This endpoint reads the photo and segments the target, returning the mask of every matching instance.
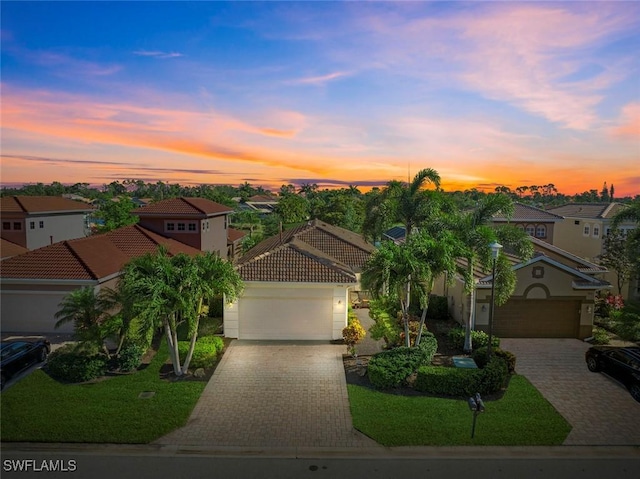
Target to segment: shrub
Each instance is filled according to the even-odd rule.
[[[136,370],[140,364],[147,349],[144,345],[135,342],[131,342],[124,345],[120,351],[116,360],[116,366],[120,371],[127,372]]]
[[[640,341],[640,306],[638,303],[630,302],[621,310],[613,311],[611,317],[614,322],[614,332],[622,339],[629,341]]]
[[[470,397],[476,393],[485,394],[490,394],[500,390],[503,386],[508,375],[508,368],[506,362],[501,357],[492,357],[491,361],[482,369],[455,368],[436,366],[421,366],[418,370],[414,388],[419,391],[432,394],[459,397]]]
[[[604,345],[609,343],[609,335],[607,331],[603,329],[598,327],[594,327],[592,333],[593,339],[592,343],[598,345]]]
[[[421,365],[426,365],[430,364],[437,350],[438,345],[436,337],[432,333],[428,331],[424,331],[421,338],[421,341],[418,347],[423,353],[423,357],[421,361]]]
[[[496,357],[502,358],[506,362],[508,369],[509,374],[513,374],[515,372],[516,360],[516,356],[510,352],[497,348],[492,351],[492,354]],[[473,351],[472,357],[479,368],[484,368],[487,363],[488,348],[486,347],[479,348]]]
[[[352,356],[356,356],[356,344],[362,340],[365,336],[366,332],[360,323],[356,316],[349,315],[348,325],[342,331],[342,335],[348,351]]]
[[[202,339],[196,341],[196,342],[189,367],[193,369],[204,368],[205,370],[214,366],[217,358],[218,350],[217,342],[206,339],[204,342]],[[178,341],[178,345],[181,362],[184,362],[190,347],[190,341]],[[209,339],[214,337],[205,337]]]
[[[373,356],[368,365],[368,371],[369,379],[376,388],[383,389],[388,389],[398,387],[402,385],[409,375],[413,374],[420,366],[430,364],[437,347],[437,342],[431,333],[427,332],[424,336],[425,342],[418,347],[408,348],[403,346],[379,353]]]
[[[74,383],[89,381],[105,374],[107,370],[107,360],[105,356],[101,355],[86,355],[76,351],[72,348],[63,347],[52,353],[49,357],[45,370],[50,376],[59,381]]]
[[[434,295],[430,297],[427,312],[427,317],[435,319],[449,319],[449,311],[448,298],[445,296],[436,296]]]
[[[198,339],[196,343],[196,348],[198,344],[204,344],[211,345],[215,346],[216,353],[221,353],[224,348],[224,341],[222,337],[216,336],[203,336]]]
[[[461,327],[457,327],[450,330],[448,334],[449,341],[454,348],[461,350],[464,348],[465,329]],[[472,342],[474,348],[480,348],[488,345],[488,334],[483,331],[472,330],[471,334]],[[500,339],[493,335],[492,342],[494,348],[499,348],[500,344]]]
[[[369,315],[374,320],[375,324],[368,329],[372,338],[376,340],[384,339],[386,346],[393,346],[400,343],[400,337],[401,327],[398,323],[396,317],[396,309],[391,300],[387,297],[382,298],[370,301]]]

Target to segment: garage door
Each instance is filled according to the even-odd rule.
[[[59,304],[69,292],[26,292],[3,290],[0,301],[2,332],[57,333],[68,333],[73,332],[73,323],[68,323],[55,330],[56,320],[53,315],[59,310]]]
[[[238,304],[239,339],[268,340],[332,340],[332,311],[333,291],[329,289],[314,289],[312,290],[293,291],[284,297],[280,291],[254,291],[245,291]]]
[[[521,300],[511,299],[506,304],[495,308],[493,332],[500,337],[518,337],[577,338],[579,333],[580,301],[569,300],[565,301],[557,300]]]

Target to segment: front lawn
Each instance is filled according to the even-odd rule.
[[[60,384],[41,370],[35,371],[1,394],[1,422],[0,431],[1,441],[111,443],[148,443],[184,425],[206,385],[204,381],[184,381],[170,382],[160,379],[159,370],[169,355],[164,340],[159,350],[147,368],[134,374],[109,378],[92,384]],[[147,391],[156,392],[152,398],[139,398],[140,393]]]
[[[514,375],[504,396],[499,400],[485,402],[486,410],[477,417],[475,438],[471,439],[472,414],[466,401],[423,396],[401,396],[377,391],[361,386],[348,384],[349,398],[354,427],[381,444],[387,446],[446,446],[469,445],[561,445],[572,428],[564,419],[524,376]]]

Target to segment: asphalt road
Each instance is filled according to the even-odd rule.
[[[614,450],[609,454],[598,454],[597,450],[577,448],[571,453],[553,453],[548,457],[538,454],[518,454],[505,447],[496,455],[494,448],[484,459],[482,449],[476,448],[473,453],[453,455],[450,450],[444,450],[441,458],[434,449],[422,456],[418,453],[371,457],[335,457],[321,453],[307,457],[288,457],[276,454],[270,457],[266,454],[226,456],[187,450],[175,453],[146,453],[143,448],[113,450],[96,445],[92,449],[82,448],[76,451],[61,449],[58,453],[53,446],[44,451],[24,449],[11,445],[7,451],[3,446],[1,477],[5,478],[60,477],[137,479],[152,478],[222,478],[226,479],[245,478],[275,479],[328,478],[368,479],[410,477],[429,478],[446,478],[539,479],[572,478],[599,479],[610,477],[618,479],[637,479],[640,468],[640,453],[637,448]]]

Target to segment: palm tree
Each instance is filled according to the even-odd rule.
[[[210,253],[192,257],[182,254],[170,256],[166,249],[161,247],[155,254],[147,254],[133,260],[125,266],[123,275],[120,280],[122,293],[130,298],[136,298],[133,314],[141,319],[146,328],[163,328],[175,374],[180,377],[186,373],[194,350],[200,318],[206,311],[204,305],[216,295],[225,294],[229,301],[235,299],[242,289],[242,281],[231,264]],[[178,345],[178,326],[185,323],[190,346],[185,361],[181,366]]]
[[[73,323],[75,337],[82,343],[94,344],[101,348],[107,357],[111,357],[104,340],[113,333],[113,329],[109,321],[111,305],[107,298],[107,293],[102,290],[98,292],[92,287],[85,287],[73,291],[66,296],[59,305],[60,309],[53,316],[58,320],[55,325],[56,329],[67,323]]]
[[[497,241],[524,260],[530,258],[533,253],[533,245],[524,231],[511,225],[495,228],[490,225],[494,216],[500,212],[509,217],[513,214],[513,201],[504,194],[494,194],[486,196],[479,200],[475,208],[466,212],[451,215],[448,219],[453,221],[449,226],[456,234],[464,246],[464,252],[461,257],[465,260],[464,266],[459,267],[459,273],[464,279],[464,288],[467,295],[467,309],[465,343],[464,347],[465,351],[471,351],[472,347],[471,332],[475,323],[475,306],[476,284],[473,271],[479,266],[485,271],[490,271],[492,262],[490,244]],[[501,255],[497,262],[496,287],[496,304],[504,304],[515,288],[515,275],[505,255]]]

